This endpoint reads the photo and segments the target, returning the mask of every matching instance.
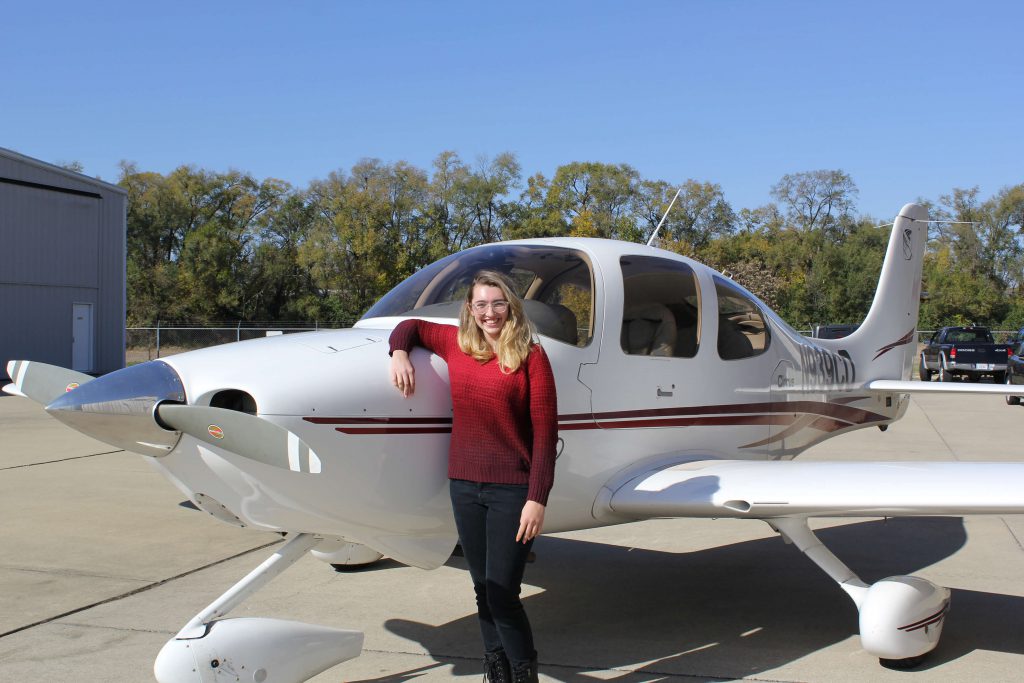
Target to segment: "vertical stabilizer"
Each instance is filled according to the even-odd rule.
[[[922,265],[927,239],[928,214],[925,207],[912,203],[904,206],[895,219],[874,299],[866,318],[858,330],[840,341],[857,367],[857,378],[866,381],[877,379],[909,379],[917,351],[917,326],[920,302]]]

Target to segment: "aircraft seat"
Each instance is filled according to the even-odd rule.
[[[736,321],[733,316],[719,315],[718,349],[719,355],[723,360],[735,360],[755,355],[755,349],[750,337],[744,328],[744,324]]]
[[[677,333],[675,317],[666,305],[659,303],[643,303],[627,307],[624,313],[621,340],[622,347],[629,355],[673,356]]]
[[[576,316],[571,310],[561,304],[546,304],[539,301],[527,299],[523,301],[525,313],[540,334],[574,345],[578,342],[578,330]]]

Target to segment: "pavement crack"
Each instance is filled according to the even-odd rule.
[[[927,411],[918,406],[928,423],[932,428],[943,444],[947,449],[953,460],[958,461],[960,460],[953,448],[952,448]]]
[[[134,628],[119,626],[113,626],[97,624],[92,624],[73,622],[63,622],[63,625],[87,629],[99,629],[111,631],[118,631],[138,633],[161,634],[173,635],[175,631],[139,628]]]
[[[38,626],[48,624],[65,617],[80,613],[98,606],[118,601],[145,592],[199,572],[257,551],[262,550],[281,543],[283,539],[264,544],[209,563],[135,589],[64,612],[5,632],[0,633],[0,639]]]
[[[1009,524],[1005,517],[1001,517],[1000,519],[1012,537],[1015,541],[1019,549],[1024,550],[1024,543],[1020,537],[1016,532],[1013,527]]]
[[[92,578],[107,579],[119,581],[129,581],[137,583],[151,583],[151,579],[142,577],[79,571],[79,570],[65,568],[45,569],[0,563],[0,568],[7,570],[14,571],[59,576],[83,578]]]
[[[120,453],[124,453],[125,449],[118,449],[116,450],[108,451],[97,453],[70,457],[61,459],[38,462],[16,465],[5,467],[0,467],[0,471],[37,466],[42,465],[60,463],[80,459],[90,458],[105,455]]]

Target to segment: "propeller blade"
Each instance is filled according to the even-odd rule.
[[[46,406],[65,393],[93,380],[92,376],[61,367],[34,361],[14,360],[7,363],[7,372],[13,383],[2,387],[5,392],[13,395],[26,397]]]
[[[156,408],[156,415],[159,421],[168,428],[182,432],[207,443],[262,463],[296,472],[319,474],[321,470],[321,461],[312,449],[295,434],[264,419],[246,413],[219,408],[168,403],[159,403]]]

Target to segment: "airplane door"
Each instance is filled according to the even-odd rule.
[[[699,443],[703,454],[730,457],[767,453],[770,446],[770,426],[774,420],[769,379],[780,358],[771,346],[771,330],[754,296],[725,277],[702,271],[699,277],[686,262],[651,256],[630,256],[621,258],[623,284],[618,301],[608,294],[607,315],[599,366],[586,366],[581,377],[593,390],[594,421],[605,433],[605,440],[622,437],[624,444],[637,438],[633,430],[644,429],[644,450],[653,454],[687,453]]]
[[[604,320],[599,363],[581,366],[580,380],[592,390],[593,426],[598,428],[604,451],[615,452],[614,441],[621,440],[624,448],[636,448],[634,430],[644,429],[644,450],[650,452],[680,450],[680,432],[698,416],[689,408],[702,392],[701,362],[698,355],[700,332],[700,290],[694,270],[685,261],[645,255],[620,257],[621,273],[606,272]],[[621,277],[622,287],[615,281]]]

